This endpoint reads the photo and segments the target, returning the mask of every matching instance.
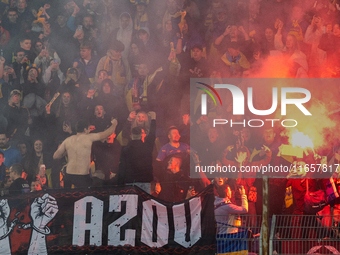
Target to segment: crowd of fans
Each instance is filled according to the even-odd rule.
[[[91,151],[91,171],[92,185],[139,183],[151,183],[151,187],[144,188],[159,198],[175,202],[191,196],[203,189],[210,181],[204,177],[200,180],[189,178],[190,156],[202,165],[221,164],[273,164],[283,159],[277,156],[282,143],[278,130],[271,128],[260,129],[262,133],[255,133],[249,128],[231,131],[224,128],[215,128],[208,125],[208,118],[195,111],[190,114],[190,102],[195,100],[190,95],[190,78],[208,78],[215,79],[235,77],[267,77],[268,61],[272,56],[281,57],[280,77],[300,78],[307,77],[340,77],[340,27],[339,2],[327,0],[306,1],[286,0],[207,0],[64,0],[60,1],[38,0],[1,0],[0,5],[0,164],[0,179],[4,194],[8,193],[8,187],[18,179],[26,179],[32,191],[42,189],[63,187],[63,177],[69,156],[53,157],[54,153],[66,138],[79,133],[87,134],[87,126],[79,125],[80,120],[87,120],[90,133],[101,133],[109,127],[113,119],[117,120],[115,132],[107,138],[93,143]],[[248,198],[247,212],[252,215],[260,214],[262,209],[262,179],[241,178],[237,179],[214,179],[220,197],[225,197],[226,183],[228,188],[228,199],[241,205],[245,194]],[[281,213],[287,185],[292,187],[296,203],[294,213],[303,214],[303,198],[306,191],[304,180],[270,179],[270,203],[271,213]],[[340,161],[339,149],[333,149],[328,160]],[[225,113],[216,108],[216,116],[223,117]],[[190,142],[190,133],[195,136],[195,142]],[[237,190],[242,185],[242,199]],[[320,189],[327,185],[320,180]],[[311,191],[317,185],[310,184]]]

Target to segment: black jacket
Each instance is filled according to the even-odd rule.
[[[28,109],[24,107],[20,107],[7,105],[4,110],[5,110],[5,112],[4,116],[7,118],[8,124],[7,130],[10,135],[12,138],[21,139],[23,138],[28,127],[29,127],[28,120],[30,116],[30,113]]]
[[[91,151],[91,155],[92,159],[95,163],[96,170],[101,170],[103,171],[105,175],[105,179],[108,180],[110,179],[110,173],[118,173],[119,166],[119,162],[121,150],[121,146],[119,142],[115,139],[114,143],[103,143],[99,141],[93,143]]]
[[[22,178],[17,178],[11,185],[9,188],[9,194],[13,196],[15,195],[19,195],[24,193],[28,193],[30,192],[30,188],[26,180]]]
[[[158,197],[160,199],[171,202],[177,202],[185,200],[189,189],[189,186],[197,186],[193,180],[186,174],[185,174],[183,170],[181,170],[175,174],[170,171],[171,170],[165,170],[160,180],[161,188],[162,188],[160,193]],[[198,191],[197,187],[194,191]]]
[[[119,168],[119,176],[118,180],[119,184],[139,182],[152,182],[153,178],[152,154],[156,136],[155,137],[156,127],[156,120],[151,120],[149,135],[145,139],[144,143],[140,140],[133,140],[129,142],[127,146],[122,149],[121,154]]]

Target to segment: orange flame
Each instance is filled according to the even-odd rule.
[[[303,149],[307,147],[314,149],[318,149],[328,145],[331,140],[329,136],[337,137],[337,121],[329,115],[328,116],[329,111],[328,107],[323,103],[317,100],[312,102],[312,104],[308,109],[312,114],[312,116],[305,116],[299,113],[301,112],[295,110],[291,110],[287,116],[288,117],[297,120],[298,122],[296,129],[290,129],[286,130],[289,141],[293,146],[298,146]]]
[[[271,118],[281,120],[295,120],[298,124],[294,127],[286,127],[282,136],[290,139],[290,144],[292,145],[292,134],[295,132],[301,132],[309,137],[312,142],[313,146],[309,146],[315,150],[324,149],[336,143],[340,138],[339,128],[340,124],[340,117],[339,113],[340,109],[340,104],[338,101],[340,88],[334,79],[309,79],[308,84],[297,82],[299,79],[279,79],[274,81],[272,86],[254,86],[254,96],[256,109],[269,109],[272,105],[272,87],[278,87],[278,108]],[[313,98],[303,106],[313,115],[305,115],[294,105],[288,105],[286,108],[286,115],[282,115],[280,92],[281,87],[290,87],[288,86],[295,87],[303,86],[311,92]],[[290,93],[286,95],[289,99],[302,97],[302,95]],[[300,140],[298,135],[294,140]],[[278,120],[276,125],[280,127]],[[292,125],[289,121],[286,125]],[[296,143],[303,146],[304,148],[304,144]],[[302,139],[302,141],[306,141],[306,139]],[[310,145],[312,143],[306,143]]]

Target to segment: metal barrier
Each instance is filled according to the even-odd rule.
[[[278,254],[280,255],[325,254],[340,254],[340,215],[328,216],[286,215],[273,215],[270,231],[269,250],[270,255]],[[216,239],[217,243],[217,254],[255,255],[254,254],[262,255],[262,245],[261,234],[262,216],[243,215],[241,216],[236,215],[220,216],[216,215],[217,233]]]
[[[241,255],[245,254],[249,255],[262,254],[262,244],[260,236],[261,232],[262,217],[258,215],[245,215],[239,216],[237,215],[219,216],[216,215],[217,233],[216,239],[217,243],[217,254],[234,254]]]
[[[324,216],[290,215],[274,215],[271,224],[269,246],[269,254],[278,254],[282,255],[289,254],[293,254],[297,255],[304,254],[340,254],[340,232],[339,215],[328,216],[330,215]]]

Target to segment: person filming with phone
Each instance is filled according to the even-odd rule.
[[[246,193],[244,186],[238,186],[238,190],[236,192],[240,192],[242,205],[238,206],[231,202],[232,195],[232,191],[229,185],[225,184],[219,189],[215,189],[215,201],[214,203],[215,217],[217,225],[217,234],[234,233],[238,232],[237,226],[239,228],[241,221],[240,223],[239,214],[248,214],[248,201]]]

